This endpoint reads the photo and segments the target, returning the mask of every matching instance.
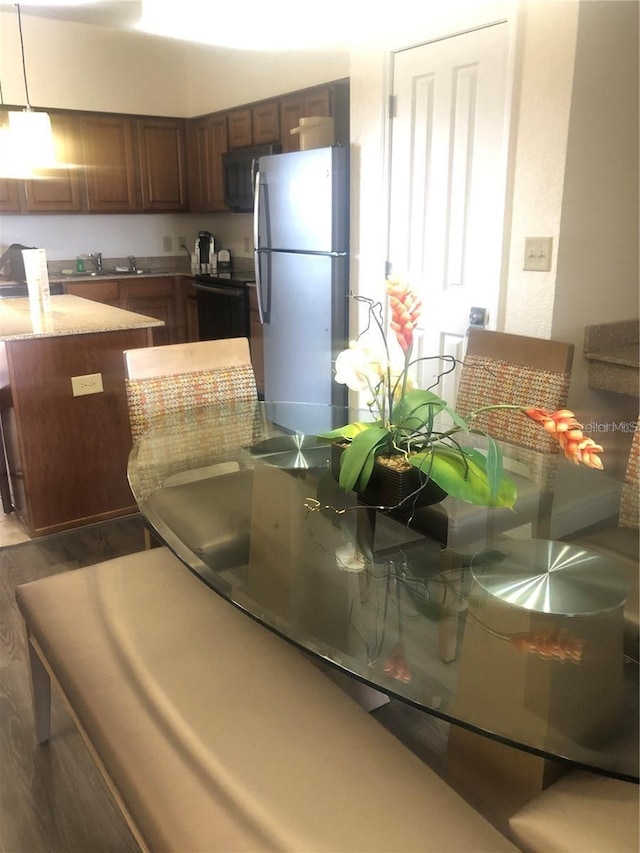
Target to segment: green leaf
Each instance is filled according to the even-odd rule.
[[[415,431],[427,426],[430,432],[434,416],[446,408],[446,402],[430,391],[416,389],[406,393],[403,399],[393,406],[392,422],[400,429]]]
[[[327,432],[319,433],[317,437],[330,440],[342,438],[347,439],[353,439],[356,435],[375,426],[380,426],[380,421],[367,423],[363,422],[354,422]]]
[[[346,491],[352,490],[358,482],[359,489],[365,487],[372,470],[376,451],[387,443],[389,439],[389,432],[381,426],[373,426],[356,435],[349,446],[342,452],[339,480],[339,485]],[[364,485],[360,485],[364,479]]]
[[[489,473],[487,459],[481,452],[474,449],[459,450],[449,447],[435,447],[434,449],[411,455],[408,459],[413,466],[430,473],[431,479],[451,496],[469,503],[484,506],[513,508],[517,494],[515,484],[498,472],[494,459],[491,464],[492,469]]]

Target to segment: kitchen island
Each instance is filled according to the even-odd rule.
[[[28,298],[4,299],[0,301],[0,413],[11,503],[30,536],[35,537],[131,513],[137,510],[125,476],[131,441],[124,377],[123,350],[151,345],[152,329],[163,325],[161,320],[71,295],[51,296],[51,311],[32,313]]]

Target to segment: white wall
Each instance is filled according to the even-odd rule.
[[[556,255],[558,250],[563,190],[579,3],[572,0],[533,0],[522,5],[514,98],[515,127],[512,140],[511,227],[507,242],[508,261],[506,299],[504,305],[503,329],[509,332],[546,338],[551,336],[556,279]],[[553,238],[554,257],[550,273],[523,271],[525,236],[548,236]]]
[[[639,85],[638,4],[619,0],[582,3],[578,25],[574,84],[569,126],[552,328],[552,337],[572,342],[575,346],[570,402],[586,425],[597,422],[608,430],[597,436],[606,447],[610,469],[617,453],[619,466],[624,467],[632,433],[612,430],[637,419],[639,399],[588,387],[587,362],[583,355],[584,327],[588,325],[640,317],[639,250]]]

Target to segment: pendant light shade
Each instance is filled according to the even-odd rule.
[[[11,110],[7,113],[8,125],[0,130],[0,177],[22,178],[35,177],[38,170],[50,168],[57,166],[54,142],[50,118],[47,113],[32,110],[29,98],[20,8],[20,4],[16,3],[20,40],[20,45],[24,79],[26,106],[25,110]]]

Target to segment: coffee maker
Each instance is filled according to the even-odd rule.
[[[214,236],[211,232],[205,231],[199,231],[197,236],[195,245],[196,269],[202,273],[216,272],[217,268],[217,256],[215,250],[215,241]]]

